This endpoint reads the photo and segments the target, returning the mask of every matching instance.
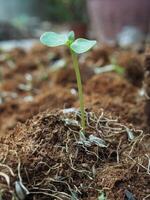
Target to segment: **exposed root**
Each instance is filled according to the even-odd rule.
[[[6,187],[6,183],[1,177],[0,182],[1,188],[4,189],[1,196],[7,200],[8,196],[16,194],[16,196],[25,195],[24,198],[29,195],[37,199],[76,199],[74,200],[83,199],[98,198],[100,191],[105,189],[106,195],[111,200],[112,191],[117,188],[116,184],[120,181],[123,185],[122,189],[125,193],[129,183],[131,188],[139,199],[138,193],[132,181],[133,177],[138,177],[142,172],[145,182],[150,174],[150,157],[148,148],[150,137],[149,135],[144,135],[143,131],[139,130],[134,130],[133,126],[124,125],[117,120],[105,115],[103,110],[96,114],[95,113],[86,111],[86,117],[87,127],[84,135],[80,126],[80,113],[76,110],[70,113],[57,112],[53,113],[46,112],[34,118],[25,125],[18,126],[12,135],[5,140],[1,142],[0,158],[2,163],[0,165],[1,173],[8,173],[11,175],[9,184],[10,188]],[[141,198],[148,198],[147,190],[143,190],[143,196]],[[8,146],[10,147],[6,155],[3,150]],[[14,189],[14,183],[17,184]]]

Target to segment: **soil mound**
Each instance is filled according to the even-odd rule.
[[[110,116],[106,116],[103,111],[99,113],[86,112],[87,127],[84,136],[80,126],[80,114],[76,109],[56,110],[52,112],[48,111],[39,114],[32,119],[23,124],[18,125],[12,134],[5,139],[1,140],[0,158],[1,162],[0,167],[0,178],[1,198],[6,200],[15,199],[34,199],[38,200],[55,199],[84,199],[88,200],[107,199],[115,200],[132,199],[148,199],[150,194],[149,163],[150,135],[143,134],[141,130],[134,130],[134,127],[120,123],[117,119],[114,119]]]

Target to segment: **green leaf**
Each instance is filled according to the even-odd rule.
[[[124,75],[125,73],[125,68],[122,67],[117,65],[114,65],[114,71],[121,75]]]
[[[94,40],[89,40],[81,38],[80,38],[76,40],[70,45],[72,46],[70,46],[73,51],[78,54],[84,53],[91,49],[96,43],[96,41]]]
[[[107,200],[107,199],[104,192],[101,192],[98,197],[98,200]]]
[[[68,38],[70,42],[73,42],[75,39],[75,35],[74,31],[70,31],[68,34]]]
[[[45,32],[40,38],[40,40],[43,44],[48,46],[50,47],[54,47],[62,45],[65,45],[67,43],[68,39],[66,34],[59,34],[52,32]]]

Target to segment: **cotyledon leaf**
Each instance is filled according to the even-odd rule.
[[[45,45],[50,47],[54,47],[62,45],[65,45],[67,43],[68,39],[67,35],[65,34],[60,34],[53,32],[46,32],[40,37],[40,41]]]
[[[90,40],[82,38],[78,38],[80,39],[77,39],[72,43],[70,47],[75,53],[79,54],[84,53],[91,49],[96,43],[96,41],[94,40]]]

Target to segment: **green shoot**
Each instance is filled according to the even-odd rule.
[[[89,40],[82,38],[75,39],[75,35],[73,31],[72,31],[67,34],[58,34],[54,32],[46,32],[41,36],[40,41],[45,45],[50,47],[54,47],[58,46],[65,45],[69,48],[72,56],[73,66],[75,71],[77,82],[79,98],[80,103],[81,121],[81,126],[83,130],[84,131],[86,127],[86,122],[84,112],[84,102],[82,85],[81,78],[78,61],[78,54],[84,53],[91,49],[96,43],[96,41],[94,40]]]
[[[98,200],[107,200],[107,197],[106,197],[104,192],[101,192],[98,197]]]

